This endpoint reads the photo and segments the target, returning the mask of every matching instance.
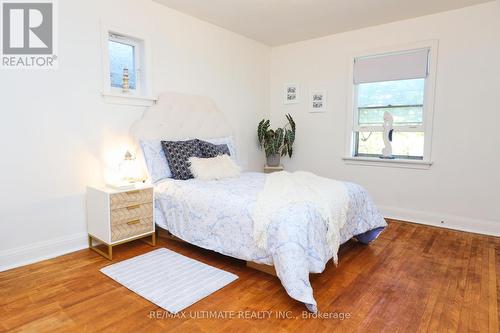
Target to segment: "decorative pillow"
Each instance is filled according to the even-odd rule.
[[[165,153],[162,147],[161,140],[149,140],[141,139],[140,144],[151,181],[153,184],[163,179],[172,177],[170,169],[167,162]]]
[[[199,147],[198,140],[194,139],[195,140],[179,141],[161,141],[162,146],[165,153],[166,159],[172,175],[172,178],[180,180],[184,180],[194,178],[189,168],[188,161],[189,157],[202,157],[201,151]]]
[[[204,158],[212,158],[222,154],[230,155],[230,152],[228,147],[227,144],[221,144],[217,145],[212,143],[201,140],[198,140],[199,146],[201,151]]]
[[[222,144],[226,144],[229,149],[230,155],[233,160],[237,163],[238,163],[236,148],[232,137],[230,136],[226,136],[228,137],[212,138],[201,138],[205,141],[214,144],[218,145]]]
[[[140,144],[144,157],[150,178],[153,184],[166,178],[171,178],[172,176],[166,156],[162,146],[161,139],[141,139]],[[217,145],[226,144],[229,150],[232,159],[237,163],[236,151],[232,136],[224,137],[203,139],[205,141]],[[163,141],[169,141],[166,137]],[[187,140],[190,138],[186,138],[183,140]]]
[[[229,155],[225,154],[210,158],[206,158],[190,157],[188,161],[190,165],[189,167],[192,173],[196,179],[207,180],[216,180],[226,178],[232,178],[240,176],[241,171],[240,167],[233,161]]]

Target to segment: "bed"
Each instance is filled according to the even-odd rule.
[[[326,264],[335,254],[326,242],[327,226],[314,208],[308,202],[290,205],[274,214],[268,229],[267,244],[265,249],[257,245],[254,239],[252,214],[259,194],[265,186],[268,175],[256,172],[244,172],[238,177],[215,181],[162,179],[155,183],[155,223],[175,236],[194,245],[253,263],[274,266],[276,273],[289,296],[305,304],[308,310],[317,312],[317,306],[309,280],[309,273],[321,273]],[[132,135],[138,140],[158,141],[162,139],[209,138],[226,137],[232,134],[222,114],[211,100],[205,97],[168,93],[160,96],[159,103],[145,112],[143,118],[132,126]],[[344,243],[352,238],[366,244],[374,240],[387,225],[365,190],[355,183],[344,183],[349,198],[346,221],[340,231],[340,242]],[[154,154],[145,151],[143,157],[149,160],[149,171],[153,173],[151,159],[161,158],[161,153]]]

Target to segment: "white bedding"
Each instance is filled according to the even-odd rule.
[[[286,209],[290,206],[307,202],[313,204],[320,215],[322,221],[326,221],[327,229],[326,241],[329,247],[332,251],[334,262],[337,263],[337,254],[340,244],[340,230],[346,222],[349,199],[346,186],[342,182],[331,179],[320,177],[309,172],[299,171],[291,173],[285,171],[281,172],[277,172],[267,175],[264,189],[258,194],[257,201],[252,214],[254,237],[257,246],[267,249],[268,230],[274,214],[282,209]]]
[[[309,273],[319,273],[323,271],[327,262],[334,254],[327,241],[328,225],[315,205],[309,202],[295,203],[282,208],[273,214],[267,231],[267,249],[259,248],[254,241],[252,216],[259,194],[264,189],[266,175],[261,173],[243,173],[240,177],[215,181],[204,181],[193,179],[185,181],[167,179],[155,185],[155,215],[156,223],[176,236],[192,244],[243,260],[266,264],[273,264],[286,291],[293,298],[305,304],[309,310],[316,311],[316,303],[309,280]],[[353,183],[344,183],[349,197],[349,205],[346,222],[340,230],[340,244],[355,236],[376,229],[370,236],[370,240],[376,237],[386,223],[363,188]]]

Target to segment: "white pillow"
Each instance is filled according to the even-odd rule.
[[[232,178],[240,176],[241,171],[240,167],[227,155],[223,154],[212,158],[206,158],[190,157],[188,161],[189,161],[190,167],[191,172],[196,179],[205,180],[214,180],[226,178]]]
[[[164,152],[161,144],[161,140],[151,140],[141,139],[140,144],[151,181],[153,184],[163,179],[172,177],[170,169]]]
[[[161,144],[161,141],[168,141],[172,139],[165,138],[163,139],[140,139],[140,144],[151,181],[153,184],[163,179],[172,177],[172,175]],[[236,151],[232,136],[227,137],[203,139],[205,141],[215,144],[226,144],[228,147],[232,158],[236,163]],[[189,138],[184,139],[188,140]]]

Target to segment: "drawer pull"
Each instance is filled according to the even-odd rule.
[[[127,195],[132,195],[137,194],[141,191],[137,190],[134,190],[126,192]]]
[[[138,204],[136,205],[127,206],[126,208],[128,210],[134,210],[140,208],[140,204]]]
[[[134,225],[140,223],[140,220],[135,220],[127,222],[127,225]]]

